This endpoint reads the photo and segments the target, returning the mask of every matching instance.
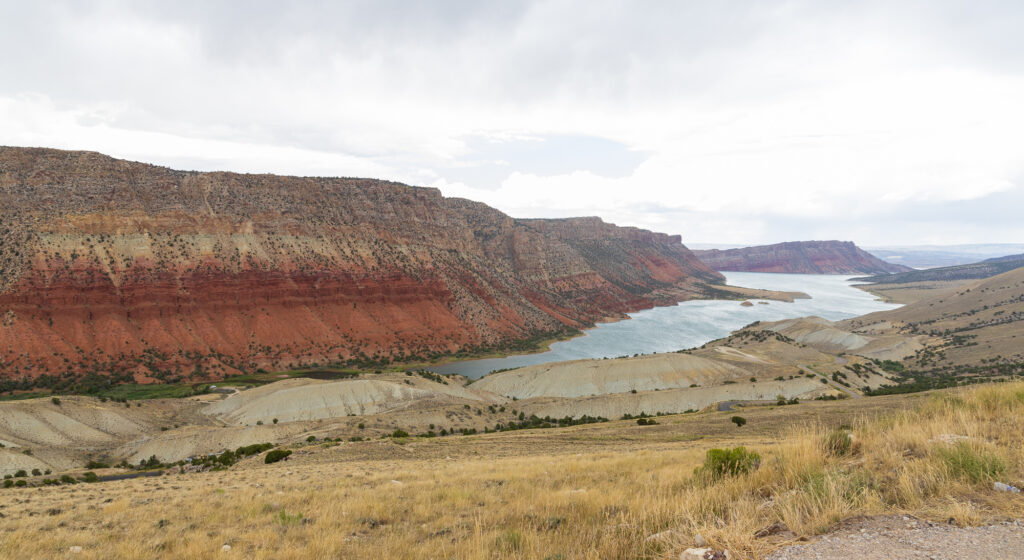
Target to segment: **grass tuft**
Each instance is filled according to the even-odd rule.
[[[1007,470],[1006,462],[996,454],[974,449],[969,443],[962,441],[952,446],[936,448],[934,454],[948,470],[951,476],[975,483],[993,480]]]

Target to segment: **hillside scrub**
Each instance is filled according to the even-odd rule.
[[[781,545],[778,540],[755,538],[755,532],[779,521],[798,535],[817,535],[843,519],[857,515],[906,514],[964,525],[1024,515],[1024,503],[1017,494],[992,490],[993,480],[1019,486],[1024,478],[1024,383],[1001,383],[916,396],[914,408],[865,419],[842,428],[832,425],[800,426],[767,446],[761,436],[744,441],[748,451],[736,457],[760,456],[760,466],[710,479],[693,474],[717,444],[703,440],[624,451],[608,448],[581,455],[570,453],[508,457],[473,456],[381,462],[307,462],[304,455],[287,464],[217,473],[194,479],[196,485],[147,504],[131,505],[134,494],[153,481],[122,481],[126,488],[101,515],[84,509],[53,516],[5,518],[6,531],[0,534],[0,556],[46,557],[75,543],[96,557],[214,557],[230,534],[232,550],[248,558],[371,557],[410,559],[440,556],[470,559],[499,558],[676,558],[698,532],[715,548],[730,550],[736,559],[760,557]],[[280,512],[300,512],[311,523],[282,524]],[[172,519],[171,534],[152,523],[136,523],[141,515],[154,519]],[[521,438],[523,434],[493,434],[476,438]],[[179,535],[191,523],[202,523],[202,530]],[[668,530],[677,535],[658,540],[647,537]],[[712,417],[735,433],[726,415]],[[564,437],[591,433],[567,427]],[[682,419],[677,416],[662,421],[664,430]],[[70,492],[55,486],[37,492]],[[460,439],[435,445],[459,445]],[[342,535],[361,534],[347,542]]]
[[[274,449],[267,453],[265,457],[265,464],[270,464],[278,462],[282,460],[286,460],[293,452],[289,450],[279,449]]]

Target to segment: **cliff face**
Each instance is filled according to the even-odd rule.
[[[516,220],[480,203],[444,197],[436,190],[376,180],[185,172],[114,159],[97,153],[0,147],[0,376],[9,378],[53,374],[132,372],[137,380],[217,376],[239,370],[365,359],[421,357],[483,347],[498,347],[583,326],[606,317],[703,295],[724,279],[701,262],[674,237],[607,224],[596,218],[560,220]]]
[[[885,262],[864,251],[851,242],[831,241],[803,241],[734,249],[694,251],[698,258],[715,270],[734,271],[813,274],[865,274],[892,273],[912,270],[904,266]]]

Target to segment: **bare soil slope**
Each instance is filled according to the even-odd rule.
[[[417,378],[408,378],[404,379],[365,379],[338,381],[320,381],[308,379],[296,379],[279,382],[234,394],[205,408],[203,412],[233,424],[254,425],[258,422],[269,423],[275,419],[286,422],[378,414],[408,406],[415,402],[432,401],[441,404],[472,402],[478,405],[490,401],[478,393],[469,391],[458,385],[446,385]]]
[[[957,285],[895,310],[870,314],[841,322],[839,327],[860,332],[892,333],[907,336],[922,336],[930,339],[929,348],[917,357],[916,365],[977,365],[984,362],[1015,363],[1024,362],[1024,349],[1021,344],[1024,332],[1021,327],[1024,323],[1024,269],[1019,268],[990,278]]]

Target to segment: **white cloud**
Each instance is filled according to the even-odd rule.
[[[286,173],[373,176],[440,187],[447,194],[481,200],[519,217],[595,214],[613,221],[683,234],[686,240],[740,243],[814,237],[854,238],[865,243],[944,239],[961,242],[1024,239],[1024,224],[975,215],[961,218],[953,210],[968,201],[991,201],[1021,193],[1024,170],[1018,147],[1024,144],[1024,58],[1016,39],[1024,9],[1013,3],[916,2],[900,3],[763,2],[728,6],[704,2],[652,4],[570,2],[417,5],[401,2],[299,4],[219,3],[142,4],[113,1],[86,6],[77,3],[11,4],[0,7],[0,49],[21,55],[0,58],[0,143],[98,150],[117,156],[188,168]],[[574,145],[547,140],[554,137],[603,139],[558,166],[528,150],[501,153],[527,141],[554,148]],[[608,173],[634,157],[607,166],[613,145],[645,156],[630,173]],[[875,225],[881,215],[917,223],[884,231]]]

